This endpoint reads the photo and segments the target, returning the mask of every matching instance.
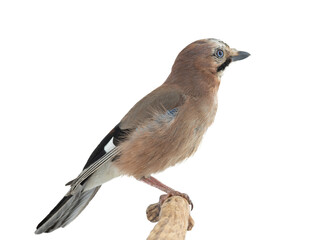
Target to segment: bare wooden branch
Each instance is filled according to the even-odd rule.
[[[185,198],[178,196],[172,196],[165,200],[161,207],[159,203],[153,204],[148,207],[146,212],[148,220],[152,222],[158,222],[153,229],[146,240],[181,240],[185,239],[186,231],[190,231],[194,225],[194,221],[190,215],[190,208],[189,204]]]

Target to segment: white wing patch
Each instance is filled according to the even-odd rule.
[[[106,153],[107,153],[116,147],[113,143],[113,138],[105,145],[104,149]]]

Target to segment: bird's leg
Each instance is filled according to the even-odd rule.
[[[186,199],[191,206],[191,209],[193,209],[193,204],[191,200],[187,194],[183,193],[181,193],[165,185],[155,178],[151,176],[147,177],[142,177],[140,180],[146,183],[163,191],[168,194],[166,194],[161,196],[160,199],[160,204],[164,203],[164,201],[168,198],[172,196],[180,196]]]
[[[168,193],[175,192],[175,190],[165,185],[159,181],[155,178],[151,176],[147,177],[144,177],[140,179],[142,181],[165,192]]]

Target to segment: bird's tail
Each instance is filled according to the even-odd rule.
[[[95,195],[101,186],[98,186],[94,188],[84,191],[84,187],[82,185],[78,185],[78,187],[70,193],[66,194],[62,199],[46,217],[39,223],[35,232],[36,234],[40,234],[44,232],[48,233],[53,231],[60,227],[64,227],[76,218],[84,209]]]

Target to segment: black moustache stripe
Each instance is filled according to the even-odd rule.
[[[230,59],[232,58],[228,58],[223,64],[218,67],[217,72],[222,71],[230,64],[232,60]]]

